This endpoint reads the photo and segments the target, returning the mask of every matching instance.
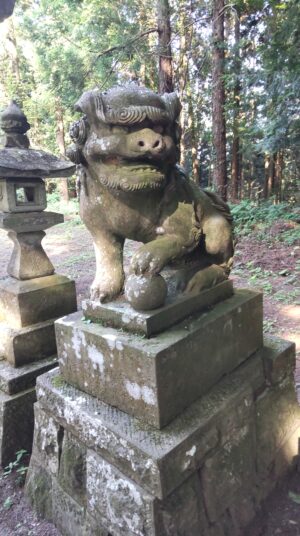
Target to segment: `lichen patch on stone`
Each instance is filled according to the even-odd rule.
[[[147,386],[141,386],[139,385],[135,382],[131,382],[127,379],[125,382],[125,387],[128,393],[133,399],[138,400],[143,400],[146,404],[151,405],[155,405],[155,395],[153,389]]]
[[[95,345],[90,345],[87,350],[88,355],[89,359],[93,362],[93,368],[95,364],[97,367],[98,365],[100,374],[103,375],[104,373],[104,355],[97,349]]]

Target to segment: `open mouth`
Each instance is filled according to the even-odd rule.
[[[133,161],[123,159],[115,156],[114,157],[110,157],[106,157],[102,159],[103,164],[107,166],[111,167],[115,166],[123,169],[125,168],[132,171],[140,171],[144,170],[163,171],[163,162],[152,161],[148,159],[141,159]]]
[[[122,160],[123,159],[109,157],[102,161],[97,171],[98,178],[103,185],[109,188],[126,191],[149,190],[153,190],[161,188],[165,183],[166,172],[160,165],[145,160],[141,160],[133,162]]]

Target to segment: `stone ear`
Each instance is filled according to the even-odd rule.
[[[92,114],[94,114],[96,110],[96,101],[98,97],[99,93],[93,90],[91,91],[84,92],[74,106],[75,110],[83,113],[87,115],[88,119]]]
[[[95,116],[101,121],[105,123],[106,121],[104,100],[102,95],[98,90],[86,91],[75,104],[75,109],[85,114],[87,117],[90,123],[92,123]]]
[[[175,121],[178,117],[180,113],[182,107],[180,101],[176,92],[172,92],[174,93],[166,93],[162,95],[162,98],[166,105],[166,108],[169,114],[171,121]]]
[[[85,94],[84,92],[76,103],[75,103],[74,107],[76,111],[83,113],[87,113],[88,101],[88,99],[90,92],[85,92]]]

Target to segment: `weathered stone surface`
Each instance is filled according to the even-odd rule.
[[[265,347],[266,347],[263,359],[265,374],[267,381],[269,385],[274,385],[281,382],[286,376],[290,376],[294,371],[296,362],[295,359],[295,344],[279,338],[271,337],[265,337]]]
[[[201,466],[206,457],[220,445],[221,437],[223,442],[229,441],[230,434],[239,427],[252,411],[251,402],[251,386],[249,386],[249,371],[253,370],[252,364],[245,364],[217,385],[204,397],[193,404],[181,415],[162,431],[156,430],[144,424],[124,413],[97,400],[65,383],[58,372],[48,373],[38,378],[37,385],[39,404],[48,414],[53,414],[62,427],[67,428],[85,445],[90,449],[94,449],[105,459],[114,465],[142,487],[158,497],[165,497]]]
[[[11,276],[17,279],[23,280],[52,275],[54,272],[54,267],[43,248],[41,242],[45,236],[45,232],[41,231],[26,233],[15,233],[13,230],[8,233],[9,238],[13,241],[14,246],[7,269],[7,273]]]
[[[6,358],[9,363],[15,367],[17,367],[50,357],[56,354],[56,345],[54,327],[54,320],[38,323],[33,326],[17,329],[10,328],[5,322],[0,323],[0,356]]]
[[[53,479],[52,490],[52,521],[61,532],[62,532],[63,536],[82,536],[83,532],[83,528],[85,525],[85,509],[77,503],[70,495],[64,492],[62,488],[58,485],[57,481]]]
[[[167,301],[164,307],[155,310],[151,312],[137,312],[124,300],[120,300],[107,303],[95,302],[91,300],[84,301],[82,305],[85,318],[115,328],[135,333],[140,333],[150,337],[165,330],[171,326],[193,314],[200,312],[233,295],[232,281],[225,281],[210,289],[205,290],[195,296],[189,295],[171,296]]]
[[[13,367],[5,360],[0,361],[0,390],[9,395],[12,395],[28,389],[35,386],[37,376],[38,376],[57,366],[57,356],[51,356],[53,357],[43,359],[39,361],[25,365],[20,368]]]
[[[195,474],[186,481],[164,501],[159,501],[145,492],[116,469],[90,450],[87,457],[87,487],[88,497],[87,510],[94,517],[100,518],[107,530],[117,535],[121,534],[143,536],[151,535],[170,536],[198,536],[203,533],[203,528],[206,522],[205,514],[201,497],[201,490],[199,480]]]
[[[232,219],[229,208],[216,194],[200,190],[176,165],[180,145],[178,124],[181,105],[175,92],[161,95],[136,85],[114,87],[102,93],[98,90],[86,91],[76,103],[76,109],[85,114],[71,126],[70,133],[73,143],[67,154],[79,167],[80,215],[93,237],[96,256],[96,273],[91,289],[91,298],[102,302],[114,299],[122,292],[124,286],[123,249],[125,238],[144,242],[131,259],[131,270],[134,275],[152,276],[158,274],[167,266],[201,259],[202,266],[187,284],[186,291],[195,294],[227,279],[232,263],[233,248],[232,231]],[[141,308],[153,307],[152,294],[148,293],[149,299],[135,305]]]
[[[75,499],[80,505],[85,506],[86,502],[87,489],[86,480],[86,448],[73,436],[68,432],[66,432],[63,437],[60,460],[58,477],[58,481],[63,490]]]
[[[32,453],[32,459],[43,466],[45,470],[47,470],[48,474],[58,476],[61,451],[64,433],[64,429],[58,424],[54,417],[41,410],[37,401],[34,407],[34,437]]]
[[[107,530],[100,526],[100,521],[96,517],[96,519],[91,516],[87,511],[86,513],[86,520],[84,528],[83,526],[83,531],[82,536],[112,536],[112,534],[107,531]]]
[[[24,281],[17,281],[11,277],[0,281],[0,314],[5,322],[13,328],[21,328],[52,319],[74,312],[77,308],[75,283],[67,277],[55,274],[51,276],[31,279]]]
[[[149,536],[154,533],[153,518],[153,506],[154,498],[140,488],[132,481],[127,478],[110,464],[90,450],[87,455],[87,510],[94,517],[99,517],[106,529],[116,534],[123,534],[143,536]]]
[[[15,231],[17,233],[24,233],[34,231],[40,231],[45,230],[55,225],[63,222],[64,218],[63,214],[58,213],[54,212],[42,211],[44,212],[17,213],[0,213],[0,228],[8,231],[11,230]]]
[[[240,428],[235,428],[227,439],[227,441],[223,441],[221,448],[207,458],[201,471],[201,477],[206,508],[211,523],[216,522],[224,511],[234,502],[235,498],[247,487],[248,489],[255,485],[255,444],[254,421],[253,414],[249,419],[249,412],[245,412],[247,417],[241,424]]]
[[[17,451],[24,449],[30,452],[32,447],[33,427],[33,405],[36,399],[35,389],[29,389],[16,395],[7,395],[0,390],[0,465],[5,466],[11,461],[15,459]]]
[[[156,309],[164,305],[167,295],[167,286],[165,280],[160,274],[147,275],[139,275],[131,274],[127,279],[125,286],[125,295],[132,308],[139,311]]]
[[[28,148],[30,144],[29,140],[26,133],[30,128],[30,124],[29,124],[25,115],[18,105],[16,101],[12,100],[8,106],[2,111],[0,118],[0,127],[5,133],[4,146],[5,148],[10,147]]]
[[[26,482],[26,494],[32,506],[40,516],[50,521],[52,520],[52,478],[42,465],[36,464],[32,456],[30,463],[30,471],[27,475]]]
[[[60,369],[65,380],[82,390],[143,420],[157,427],[162,428],[200,396],[207,392],[223,375],[227,374],[262,346],[262,297],[260,293],[240,289],[232,297],[216,306],[213,310],[182,322],[167,331],[147,340],[133,334],[129,334],[82,320],[81,312],[56,321],[56,331]]]
[[[1,154],[0,177],[26,177],[30,178],[37,177],[46,177],[50,178],[70,176],[75,172],[75,166],[67,160],[60,159],[55,156],[40,150],[26,149],[15,147],[8,147],[10,148],[1,149]]]
[[[268,345],[249,358],[234,371],[223,378],[205,395],[193,404],[163,430],[156,430],[115,408],[107,405],[67,384],[55,370],[38,378],[38,397],[35,441],[37,445],[32,456],[33,472],[38,464],[45,469],[54,482],[52,490],[54,507],[52,518],[64,535],[111,536],[241,536],[276,479],[284,474],[297,454],[300,434],[299,409],[290,375],[290,359],[284,360],[282,356],[287,350],[285,346],[268,339]],[[268,386],[263,365],[264,357],[272,352],[277,352],[274,362],[280,361],[283,374],[282,381]],[[84,478],[79,478],[80,485],[75,492],[74,479],[77,467],[81,476],[87,459],[86,513],[83,508],[85,488]],[[64,460],[64,447],[68,462]]]
[[[22,180],[15,178],[13,179],[0,180],[0,211],[6,213],[25,213],[29,211],[43,211],[47,205],[45,185],[43,179]]]
[[[162,536],[208,536],[208,523],[205,512],[201,487],[197,473],[195,473],[163,501],[157,501],[155,504],[155,534]]]
[[[288,375],[283,379],[281,383],[267,390],[257,399],[256,408],[256,426],[257,448],[257,471],[261,478],[273,481],[274,486],[278,475],[275,462],[278,453],[282,450],[284,445],[284,454],[289,461],[293,451],[292,447],[293,441],[292,441],[289,449],[289,439],[296,431],[300,437],[299,431],[300,427],[300,409],[297,402],[294,384],[294,379],[292,375]],[[294,451],[294,456],[299,453]],[[289,368],[289,362],[285,365]]]

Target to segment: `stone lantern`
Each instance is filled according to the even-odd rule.
[[[76,310],[76,294],[74,282],[65,277],[54,273],[54,267],[43,248],[41,242],[45,235],[45,230],[64,221],[63,214],[45,211],[47,205],[44,178],[64,177],[73,174],[75,166],[68,161],[63,160],[43,151],[31,149],[27,133],[30,126],[24,114],[13,100],[1,115],[0,126],[5,134],[4,148],[0,150],[0,228],[6,230],[14,245],[12,253],[7,269],[7,276],[0,280],[0,415],[5,415],[5,419],[0,424],[0,465],[7,462],[18,447],[30,450],[33,426],[33,403],[35,396],[34,386],[36,377],[56,364],[56,346],[54,328],[54,322],[57,318]],[[26,422],[26,431],[23,440],[20,429]],[[14,407],[13,417],[8,418],[10,407]],[[18,442],[15,441],[14,428],[18,431]]]
[[[14,241],[14,249],[7,270],[9,275],[19,280],[25,280],[52,275],[54,271],[54,267],[42,247],[41,242],[45,234],[44,230],[63,221],[63,215],[51,212],[43,212],[47,206],[45,184],[42,177],[69,176],[73,171],[74,167],[68,162],[59,159],[43,151],[29,149],[29,142],[26,132],[30,127],[25,116],[16,103],[12,102],[2,115],[0,125],[6,136],[5,148],[1,150],[0,157],[0,227],[9,231],[9,237]]]

